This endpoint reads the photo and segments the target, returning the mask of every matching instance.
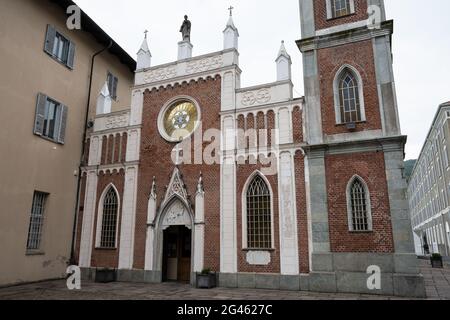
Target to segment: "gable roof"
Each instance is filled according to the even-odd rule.
[[[81,9],[81,24],[82,30],[89,33],[93,35],[98,42],[106,47],[112,40],[112,46],[108,51],[113,55],[114,55],[133,72],[136,70],[136,61],[116,42],[94,21]],[[55,3],[62,7],[66,15],[67,6],[76,5],[75,1],[69,0],[49,0],[50,2]]]

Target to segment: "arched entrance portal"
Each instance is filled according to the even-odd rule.
[[[167,281],[190,282],[192,270],[193,242],[193,218],[188,206],[183,200],[175,195],[164,207],[158,223],[159,252],[157,253],[159,268],[162,272],[162,281]]]
[[[163,281],[168,281],[189,282],[191,270],[192,234],[190,230],[184,226],[172,226],[165,230],[164,229],[163,244]]]

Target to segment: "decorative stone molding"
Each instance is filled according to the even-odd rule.
[[[265,88],[256,91],[252,91],[244,93],[241,101],[242,105],[247,106],[251,106],[257,103],[260,104],[264,104],[270,102],[272,98],[271,96],[270,89]]]
[[[165,68],[148,71],[144,77],[144,81],[145,83],[149,83],[156,82],[173,78],[177,75],[176,66],[170,66]]]
[[[221,55],[217,56],[215,56],[199,60],[188,62],[186,66],[186,74],[190,74],[212,70],[220,68],[223,66],[223,59]]]
[[[126,115],[119,115],[111,117],[110,117],[106,119],[105,128],[108,129],[112,129],[126,127],[128,124],[128,116]]]
[[[253,265],[259,265],[263,266],[268,265],[270,264],[271,260],[270,252],[264,251],[248,251],[246,255],[246,260],[248,264]]]
[[[192,228],[192,223],[190,215],[184,204],[180,201],[176,199],[170,206],[167,210],[162,223],[162,228],[163,230],[171,226],[176,226],[178,225],[185,226],[190,229]]]
[[[125,128],[129,126],[130,116],[130,111],[122,111],[96,117],[94,125],[94,132],[97,132],[121,128]]]

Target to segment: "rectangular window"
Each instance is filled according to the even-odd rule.
[[[54,141],[61,144],[65,144],[65,134],[68,111],[68,107],[41,93],[38,94],[36,109],[34,133],[40,136]]]
[[[53,56],[63,63],[66,64],[68,60],[70,41],[65,38],[65,37],[58,33],[56,33],[54,44],[52,52]]]
[[[348,15],[352,13],[352,5],[351,0],[331,0],[331,8],[332,18],[336,18],[341,17]]]
[[[108,88],[110,95],[113,100],[117,100],[117,92],[118,82],[118,78],[111,73],[109,71],[107,77]]]
[[[32,251],[41,249],[41,244],[43,224],[44,218],[45,205],[48,194],[40,192],[35,191],[34,193],[29,227],[27,245],[27,249]]]
[[[66,37],[61,33],[56,30],[53,26],[49,25],[48,24],[44,48],[44,51],[48,54],[54,59],[68,67],[68,68],[73,69],[74,65],[75,48],[75,44]]]

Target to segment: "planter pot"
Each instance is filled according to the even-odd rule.
[[[208,289],[215,288],[216,286],[216,275],[215,273],[212,273],[208,274],[197,274],[196,281],[196,287],[202,289]]]
[[[114,269],[96,269],[95,280],[95,282],[100,283],[106,283],[115,282],[116,280],[116,270]]]
[[[430,258],[431,262],[433,268],[443,268],[443,262],[442,258]]]

